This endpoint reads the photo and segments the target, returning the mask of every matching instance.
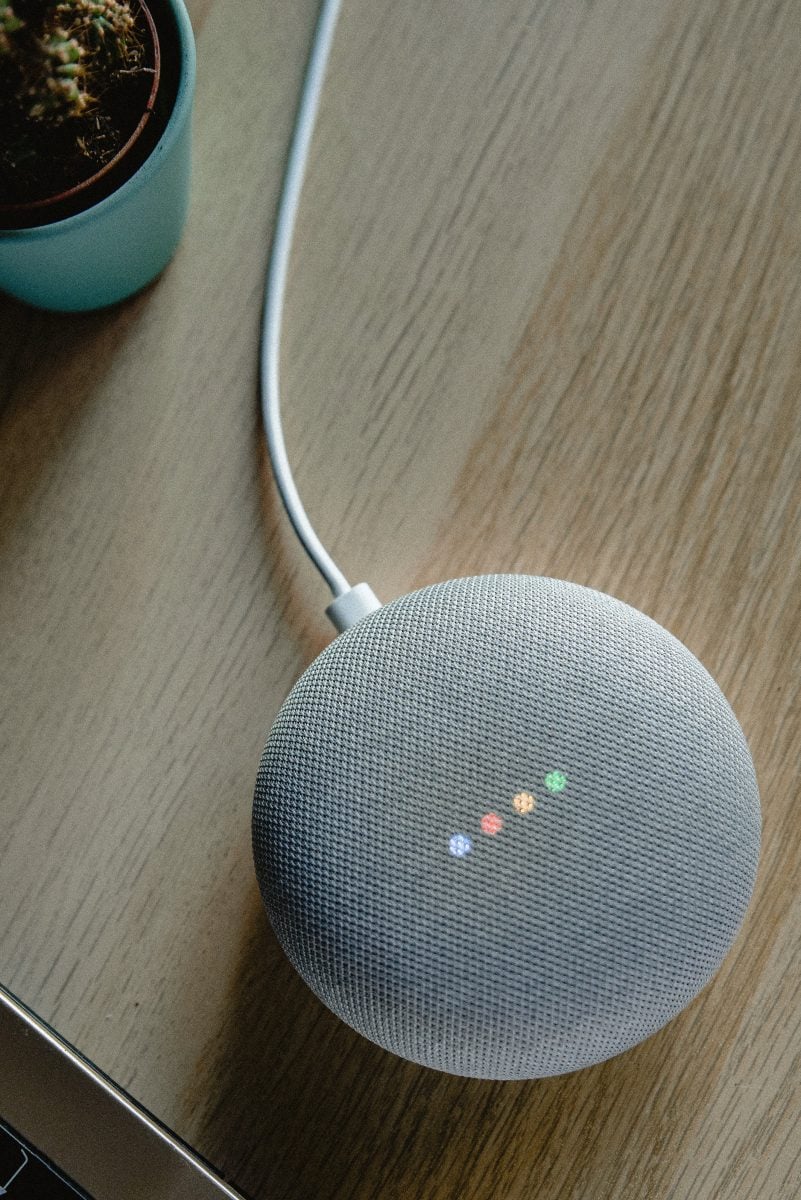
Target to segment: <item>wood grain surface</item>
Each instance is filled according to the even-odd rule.
[[[754,906],[724,968],[686,1012],[636,1050],[584,1072],[538,1082],[492,1083],[437,1075],[379,1051],[323,1010],[282,956],[261,909],[250,861],[249,814],[256,767],[267,727],[293,680],[328,639],[324,588],[292,538],[264,466],[256,403],[256,345],[263,271],[296,97],[316,12],[314,0],[191,0],[199,53],[193,208],[183,247],[163,278],[136,299],[100,315],[55,317],[0,300],[0,765],[3,841],[0,863],[0,979],[257,1200],[612,1200],[790,1200],[801,1193],[801,870],[798,778],[801,753],[801,14],[796,0],[406,0],[344,0],[300,217],[286,315],[283,368],[287,440],[310,513],[345,570],[387,598],[438,578],[506,569],[564,577],[608,591],[654,615],[701,657],[729,697],[752,745],[764,803],[764,847]]]

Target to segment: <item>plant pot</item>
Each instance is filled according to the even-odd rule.
[[[185,223],[189,195],[191,116],[195,78],[195,46],[190,21],[183,0],[148,0],[160,44],[160,89],[171,87],[174,94],[165,124],[145,159],[132,167],[143,154],[143,131],[156,128],[149,109],[133,136],[111,165],[98,176],[52,200],[52,210],[58,219],[47,220],[48,205],[33,205],[26,227],[0,229],[0,289],[38,307],[60,311],[83,311],[110,305],[142,289],[162,271],[175,252]],[[65,209],[78,209],[62,216]]]

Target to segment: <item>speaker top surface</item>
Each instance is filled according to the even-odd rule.
[[[504,1080],[563,1073],[613,1056],[657,1030],[689,1002],[717,969],[738,931],[753,888],[760,840],[759,800],[751,758],[741,729],[719,688],[691,652],[649,617],[607,595],[573,584],[540,577],[495,575],[449,581],[398,598],[339,636],[305,671],[278,714],[261,761],[254,805],[254,852],[260,885],[277,937],[305,981],[332,1010],[368,1038],[408,1059],[457,1074]]]

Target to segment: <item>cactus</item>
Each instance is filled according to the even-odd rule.
[[[24,24],[14,11],[11,5],[0,4],[0,55],[10,54],[13,46],[12,35],[18,32]]]
[[[131,128],[126,131],[127,113],[120,113],[120,93],[139,97],[131,82],[146,92],[148,68],[139,0],[14,0],[14,5],[0,2],[0,129],[6,131],[0,161],[0,192],[35,192],[38,185],[28,182],[38,170],[55,175],[54,163],[62,160],[65,188],[94,173],[115,154],[137,123],[138,115],[132,112]],[[42,182],[40,191],[51,185],[55,193],[61,190],[57,182]],[[123,101],[132,109],[138,100]]]
[[[93,83],[111,70],[135,69],[141,56],[141,43],[136,34],[134,17],[128,0],[64,0],[58,3],[27,5],[38,20],[23,21],[9,4],[0,6],[0,53],[16,60],[19,76],[20,102],[28,101],[28,114],[32,119],[56,121],[82,116],[94,104]],[[31,36],[31,26],[38,27],[38,34]]]
[[[93,99],[85,88],[86,68],[82,60],[86,53],[78,40],[61,27],[56,27],[50,35],[40,40],[39,47],[42,57],[43,67],[33,101],[28,110],[29,116],[36,120],[52,119],[59,121],[69,116],[79,116],[87,110]]]

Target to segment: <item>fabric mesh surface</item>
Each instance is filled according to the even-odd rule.
[[[360,1033],[405,1058],[455,1074],[498,1079],[536,1078],[571,1071],[617,1054],[659,1029],[697,994],[721,963],[742,922],[753,887],[760,842],[759,798],[751,759],[742,731],[717,685],[688,649],[644,614],[606,595],[577,585],[538,577],[495,575],[456,580],[426,588],[391,602],[336,638],[296,683],[273,725],[258,774],[253,815],[254,854],[260,886],[275,932],[296,969],[325,1004]],[[519,813],[512,799],[522,791],[536,798],[534,811]],[[467,836],[473,847],[460,858],[450,852],[451,837]],[[482,832],[481,818],[492,813],[503,821],[497,834]]]

